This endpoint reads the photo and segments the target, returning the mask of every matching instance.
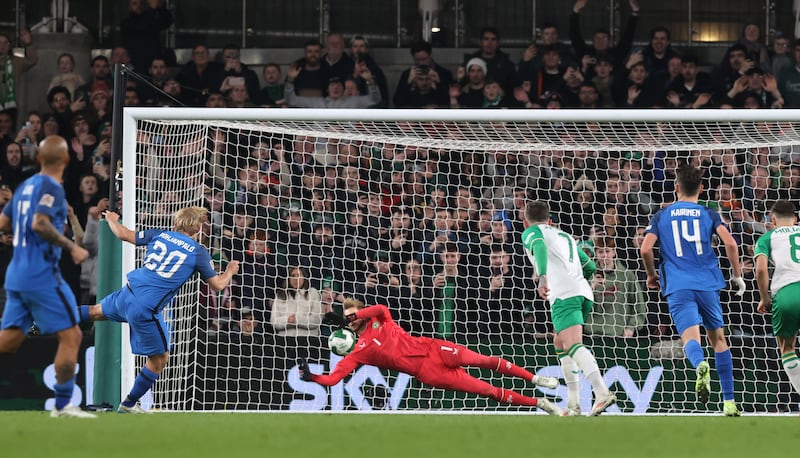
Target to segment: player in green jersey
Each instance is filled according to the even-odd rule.
[[[775,228],[765,233],[758,239],[755,250],[756,276],[760,297],[757,311],[765,314],[771,307],[773,332],[776,337],[781,355],[782,365],[796,392],[800,393],[800,360],[795,350],[796,337],[800,326],[800,229],[797,225],[796,209],[793,204],[786,200],[778,200],[771,209],[771,220]],[[769,261],[774,265],[774,271],[771,281],[769,275]]]
[[[596,269],[594,263],[577,245],[572,236],[551,225],[550,210],[547,202],[535,201],[527,205],[525,215],[526,228],[522,235],[522,240],[526,254],[533,264],[539,278],[538,294],[550,303],[555,334],[554,345],[559,357],[568,391],[566,415],[576,415],[580,413],[578,378],[581,370],[592,386],[595,397],[589,416],[597,416],[617,401],[616,397],[605,384],[594,356],[582,343],[583,325],[592,308],[593,291],[586,278],[592,277]]]

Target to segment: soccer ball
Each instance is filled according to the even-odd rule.
[[[354,332],[345,328],[337,329],[329,336],[328,343],[329,349],[335,354],[341,356],[345,356],[351,352],[355,346],[357,338]]]

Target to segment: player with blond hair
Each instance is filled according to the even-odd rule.
[[[358,340],[353,351],[344,357],[329,375],[312,374],[306,361],[301,359],[299,367],[302,379],[326,386],[333,386],[358,367],[364,364],[401,372],[414,376],[421,382],[433,387],[481,395],[503,403],[521,406],[537,407],[551,415],[561,415],[561,410],[545,398],[532,398],[508,389],[494,386],[468,374],[464,367],[469,366],[493,370],[502,374],[521,378],[540,386],[555,388],[559,382],[554,378],[536,375],[502,358],[482,355],[463,346],[445,340],[412,336],[395,323],[385,305],[365,306],[363,302],[348,297],[344,302],[344,317],[332,312],[326,313],[323,322],[341,327],[347,327],[358,335]]]
[[[210,254],[196,239],[207,216],[207,210],[202,207],[187,207],[179,210],[173,215],[173,230],[154,229],[135,232],[120,223],[118,214],[110,211],[105,212],[104,216],[115,236],[123,241],[137,245],[147,245],[146,253],[142,266],[128,274],[126,286],[107,296],[97,305],[80,307],[81,320],[108,320],[128,323],[131,329],[130,338],[131,347],[134,354],[146,356],[147,362],[138,375],[130,392],[117,409],[121,413],[147,413],[137,402],[152,386],[167,364],[170,346],[170,332],[161,312],[168,305],[184,283],[197,271],[215,292],[223,290],[238,271],[239,261],[231,261],[224,272],[219,274],[215,271]]]

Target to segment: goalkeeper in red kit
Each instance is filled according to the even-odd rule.
[[[501,358],[482,355],[463,346],[445,340],[412,336],[395,323],[386,305],[375,305],[367,307],[360,301],[349,298],[344,301],[345,318],[333,312],[327,312],[322,322],[341,327],[348,327],[358,335],[358,340],[353,351],[342,359],[330,375],[311,374],[307,361],[301,360],[299,364],[301,378],[306,381],[312,381],[325,386],[333,386],[362,364],[372,365],[380,368],[399,371],[414,376],[420,381],[433,387],[476,394],[487,397],[499,402],[515,405],[537,407],[551,415],[561,415],[561,409],[544,398],[532,398],[504,388],[494,386],[468,374],[464,367],[471,366],[494,370],[503,374],[522,378],[534,384],[549,388],[556,388],[560,382],[555,378],[535,375],[523,368]]]

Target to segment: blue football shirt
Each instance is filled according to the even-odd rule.
[[[67,207],[63,187],[55,180],[47,175],[36,174],[23,182],[16,190],[11,201],[3,208],[3,213],[10,218],[12,224],[14,252],[6,274],[5,288],[14,291],[28,291],[57,286],[62,280],[58,264],[61,256],[61,247],[49,243],[40,237],[31,227],[36,213],[47,215],[56,230],[63,233],[67,215]]]
[[[180,288],[195,272],[199,272],[204,281],[217,275],[207,249],[187,235],[173,231],[157,229],[136,232],[136,245],[147,245],[146,254],[142,266],[128,274],[127,279],[134,294],[141,304],[154,311],[159,311],[164,308],[178,292]]]
[[[666,296],[678,290],[718,291],[725,287],[725,283],[716,254],[712,245],[712,240],[717,228],[722,222],[718,213],[699,204],[679,201],[656,213],[644,233],[652,233],[658,237],[660,258],[659,272],[662,293]]]

